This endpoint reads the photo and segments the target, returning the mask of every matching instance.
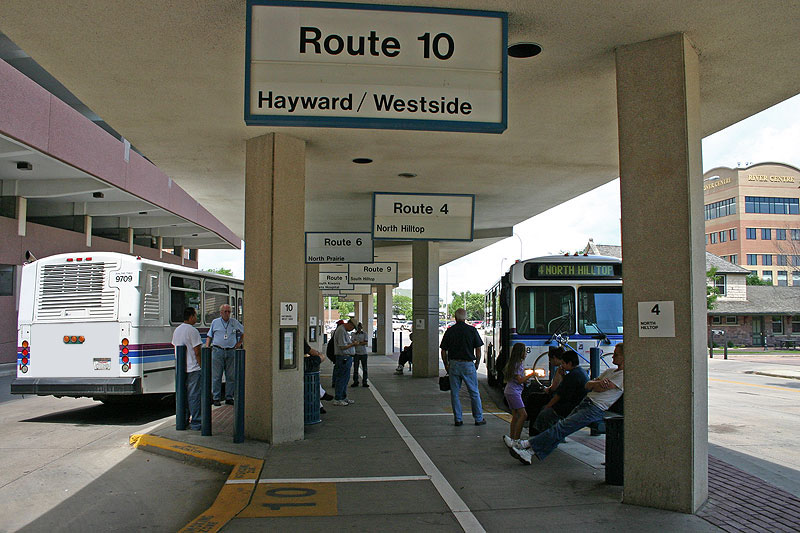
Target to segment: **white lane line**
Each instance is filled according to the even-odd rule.
[[[410,481],[426,481],[430,480],[430,476],[424,475],[418,475],[416,476],[401,476],[349,477],[327,478],[263,478],[256,481],[259,483],[349,483],[372,482],[387,482]],[[253,483],[257,480],[230,480],[226,484],[240,484]]]
[[[392,409],[373,385],[370,390],[378,403],[383,409],[389,419],[422,468],[430,477],[431,481],[466,533],[485,533],[485,530],[466,504],[459,496],[423,449],[406,428]]]

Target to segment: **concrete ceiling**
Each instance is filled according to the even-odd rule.
[[[532,41],[542,44],[543,53],[531,59],[509,59],[509,127],[502,135],[440,132],[248,127],[243,122],[245,9],[244,0],[198,0],[190,2],[115,2],[86,0],[78,4],[53,0],[27,1],[5,0],[0,4],[0,29],[230,228],[243,236],[244,140],[274,130],[307,140],[307,231],[368,231],[370,227],[370,195],[374,190],[476,193],[476,229],[508,227],[611,180],[618,176],[614,48],[684,31],[700,53],[703,136],[708,135],[800,92],[799,1],[716,0],[535,2],[528,0],[457,0],[441,3],[419,0],[383,3],[508,11],[509,42]],[[442,245],[443,263],[494,242],[497,238]],[[410,245],[376,248],[379,260],[409,260]],[[373,164],[355,165],[352,158],[371,157]],[[401,172],[416,173],[417,178],[399,178]]]

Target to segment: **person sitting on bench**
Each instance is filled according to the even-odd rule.
[[[553,392],[552,398],[542,409],[531,425],[530,435],[534,436],[545,431],[554,425],[560,420],[567,417],[586,395],[587,391],[585,387],[589,380],[585,370],[579,366],[578,354],[570,350],[565,350],[560,354],[561,362],[559,370],[563,378]]]
[[[531,465],[534,454],[539,460],[543,460],[556,448],[563,438],[594,422],[602,421],[606,410],[623,395],[623,377],[624,363],[623,344],[619,343],[615,348],[612,361],[617,367],[606,370],[597,378],[586,383],[587,395],[569,415],[544,432],[527,440],[521,440],[509,449],[510,454],[524,464]]]

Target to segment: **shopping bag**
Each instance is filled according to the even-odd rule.
[[[439,385],[440,391],[449,391],[451,387],[450,386],[449,375],[444,375],[446,376],[441,376],[439,379]]]

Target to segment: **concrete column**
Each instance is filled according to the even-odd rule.
[[[428,241],[413,241],[412,246],[412,270],[413,284],[412,295],[413,317],[413,363],[412,368],[414,377],[428,377],[437,376],[439,372],[438,323],[439,278],[438,274],[439,264],[439,243]],[[424,321],[424,328],[418,328],[418,323],[420,319]]]
[[[311,327],[309,318],[306,321],[306,326],[305,331],[306,339],[312,347],[323,352],[322,341],[322,336],[324,332],[323,311],[323,303],[321,293],[319,289],[319,264],[309,264],[305,266],[306,278],[306,290],[305,297],[307,317],[316,317],[316,322],[317,342],[310,341],[309,328]]]
[[[192,261],[197,262],[198,260],[198,249],[189,249],[189,260]]]
[[[245,308],[261,310],[261,318],[245,338],[247,352],[245,433],[248,438],[267,441],[274,444],[299,440],[304,437],[303,405],[302,342],[306,317],[306,294],[304,244],[304,225],[296,222],[304,220],[305,198],[305,145],[303,141],[284,135],[273,133],[247,140],[246,148],[245,221],[245,272]],[[296,369],[280,369],[282,342],[280,335],[280,306],[283,301],[297,303],[298,332],[295,350],[298,364]]]
[[[163,245],[163,236],[158,236],[157,239],[157,246],[159,250],[159,258],[163,258],[163,252],[164,254]]]
[[[17,229],[18,236],[26,236],[27,207],[27,198],[18,196],[16,199]]]
[[[374,298],[372,293],[362,296],[361,308],[362,316],[360,320],[363,326],[363,329],[366,334],[370,344],[367,351],[371,352],[371,341],[373,334],[373,330],[374,302]]]
[[[84,221],[85,243],[87,248],[90,248],[92,244],[92,217],[89,215],[84,215]]]
[[[180,264],[184,266],[185,260],[185,247],[182,245],[177,245],[179,246],[175,246],[174,251],[176,256],[180,257]]]
[[[693,514],[707,500],[707,389],[705,269],[700,113],[699,68],[697,52],[685,36],[680,34],[622,47],[616,50],[622,232],[624,255],[625,399],[625,479],[624,502]],[[675,336],[659,338],[639,336],[639,302],[674,301]]]
[[[392,323],[393,313],[393,286],[389,285],[378,285],[377,290],[377,353],[385,355],[393,353]]]
[[[127,231],[127,240],[129,248],[129,254],[133,254],[134,252],[134,228],[128,226]]]

